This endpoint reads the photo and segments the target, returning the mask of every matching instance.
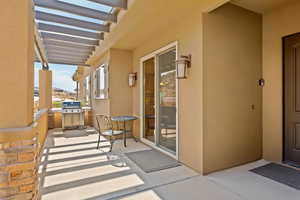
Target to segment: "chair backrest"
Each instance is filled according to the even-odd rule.
[[[160,122],[163,123],[170,125],[176,125],[176,107],[172,107],[162,106],[164,107],[160,107],[160,115],[161,117]]]
[[[99,131],[112,130],[113,128],[112,122],[110,116],[104,115],[96,115],[96,120],[98,125]]]

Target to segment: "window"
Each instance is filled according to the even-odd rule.
[[[109,89],[108,86],[109,79],[108,78],[108,65],[103,65],[97,69],[95,73],[95,98],[98,99],[107,99],[109,95],[108,94]]]
[[[90,77],[88,77],[90,76],[86,77],[85,82],[86,94],[85,92],[86,96],[86,100],[85,98],[86,101],[86,104],[89,105],[90,97]]]

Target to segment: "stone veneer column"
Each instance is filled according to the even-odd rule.
[[[0,14],[1,12],[0,24],[1,28],[0,37],[0,89],[1,93],[0,98],[0,199],[27,200],[37,198],[37,157],[39,148],[36,128],[33,124],[33,104],[34,70],[34,30],[33,7],[32,0],[10,0],[6,1],[1,1]]]
[[[0,199],[7,200],[27,200],[38,199],[38,170],[39,147],[37,134],[36,127],[32,126],[25,129],[15,130],[10,130],[4,131],[2,128],[0,131]],[[10,135],[10,138],[5,138],[6,133]]]

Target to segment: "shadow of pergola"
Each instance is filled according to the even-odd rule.
[[[44,149],[43,158],[40,164],[40,183],[42,199],[53,199],[53,197],[58,197],[71,195],[70,197],[76,193],[81,193],[86,192],[83,199],[120,199],[125,197],[130,194],[134,194],[140,191],[144,193],[147,188],[147,183],[137,171],[132,169],[132,167],[128,163],[123,167],[116,167],[113,163],[121,161],[118,159],[112,160],[108,160],[107,153],[102,151],[96,152],[96,141],[85,141],[80,139],[87,136],[78,136],[78,141],[83,141],[78,143],[77,142],[64,144],[60,143],[58,146],[55,142],[56,139],[64,139],[68,141],[69,138],[58,136],[58,138],[56,133],[48,136],[47,144]],[[102,139],[102,149],[109,149],[110,146],[106,144],[104,138]],[[74,199],[82,199],[80,196]],[[72,137],[72,139],[76,139],[76,137]],[[86,191],[92,191],[89,193]]]

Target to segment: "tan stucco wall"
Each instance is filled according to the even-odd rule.
[[[138,73],[138,79],[141,79],[140,68],[140,59],[144,56],[171,43],[171,42],[178,41],[178,51],[179,55],[183,55],[192,54],[192,67],[188,79],[180,81],[179,86],[179,149],[179,160],[198,171],[202,171],[202,80],[202,28],[201,24],[202,14],[200,8],[196,9],[198,3],[195,3],[195,9],[185,13],[185,15],[182,19],[174,21],[170,21],[171,26],[167,26],[162,29],[157,30],[152,36],[142,43],[134,51],[134,60],[133,58],[134,71]],[[134,88],[133,99],[133,114],[139,116],[140,116],[140,83]],[[140,128],[138,125],[135,130],[136,133],[140,133]]]
[[[93,115],[94,126],[96,126],[96,121],[95,117],[97,114],[110,115],[110,100],[108,99],[95,99],[95,95],[94,91],[95,85],[95,73],[94,73],[97,68],[103,64],[108,64],[109,62],[110,55],[107,51],[104,55],[99,58],[94,62],[93,62],[92,66],[89,70],[89,71],[92,75],[93,79],[92,84],[92,100],[91,98],[92,105],[92,109],[94,116]]]
[[[94,118],[94,125],[96,125],[95,116],[97,114],[112,115],[110,116],[119,115],[132,115],[132,90],[128,84],[128,75],[132,70],[132,51],[116,49],[111,49],[93,61],[91,68],[85,68],[83,75],[78,79],[80,79],[79,83],[83,86],[83,82],[85,77],[92,74],[91,88],[92,90],[92,97],[91,101]],[[94,87],[95,81],[95,70],[103,64],[108,64],[109,68],[109,99],[95,99]],[[85,94],[83,87],[80,91],[81,96]]]
[[[39,73],[39,91],[40,95],[39,104],[39,109],[45,109],[43,108],[50,109],[52,106],[52,71],[46,70],[40,70]]]
[[[282,37],[292,34],[300,32],[300,27],[299,23],[300,15],[300,2],[295,2],[291,4],[272,11],[265,14],[263,18],[263,76],[266,81],[266,84],[263,90],[263,157],[268,160],[275,161],[282,161],[283,149],[283,108],[282,94],[283,86],[283,82],[282,78],[283,74],[282,57]]]
[[[79,93],[78,97],[80,101],[85,102],[85,97],[86,93],[85,92],[84,83],[85,79],[83,79],[79,81]]]
[[[37,130],[39,137],[38,136],[39,140],[39,141],[42,147],[44,145],[46,138],[48,134],[48,111],[47,113],[44,109],[43,113],[41,113],[39,118],[37,119],[36,120],[37,126]]]
[[[32,4],[32,0],[11,0],[9,1],[3,1],[0,10],[1,15],[0,22],[1,29],[0,36],[0,41],[1,45],[0,52],[0,89],[1,93],[0,104],[0,128],[10,128],[27,126],[33,122],[33,104],[34,70],[33,66],[34,54],[34,37]]]
[[[262,129],[261,120],[262,90],[257,81],[262,77],[262,16],[253,12],[241,8],[232,4],[226,4],[213,12],[205,15],[203,23],[204,35],[203,39],[204,45],[204,118],[203,154],[204,156],[203,165],[203,173],[208,173],[242,164],[262,158]],[[252,110],[251,104],[255,105],[255,110]]]
[[[208,8],[212,8],[219,3],[224,2],[223,0],[206,0],[198,1],[190,0],[184,1],[162,0],[139,0],[137,1],[131,0],[129,11],[122,15],[118,23],[110,32],[97,50],[95,54],[88,62],[94,66],[95,60],[97,60],[112,48],[121,49],[128,49],[133,51],[133,72],[138,72],[138,84],[141,78],[140,69],[140,59],[144,56],[174,41],[178,41],[178,50],[179,55],[183,55],[192,54],[192,67],[189,71],[188,79],[179,81],[179,160],[185,164],[200,172],[203,172],[203,142],[202,138],[203,134],[203,56],[203,44],[202,15]],[[132,114],[140,116],[140,86],[139,84],[133,88],[132,107]],[[134,131],[136,135],[140,135],[140,127],[136,126]],[[258,146],[258,150],[253,154],[258,155],[262,151]],[[257,136],[252,144],[257,142]],[[257,56],[262,50],[258,49]],[[251,155],[249,160],[254,158]],[[225,166],[221,163],[221,168]],[[213,145],[215,149],[219,148]],[[251,148],[254,147],[250,144]],[[238,156],[237,160],[240,161]]]
[[[54,128],[62,128],[62,113],[60,112],[55,112],[54,115],[53,119],[54,121],[53,126],[54,124]]]
[[[202,89],[203,85],[202,72],[202,27],[201,23],[202,17],[202,12],[217,5],[225,0],[204,0],[200,1],[188,0],[184,1],[162,0],[129,0],[129,8],[127,13],[121,12],[117,25],[113,27],[110,32],[97,50],[94,56],[90,59],[88,63],[93,65],[98,62],[100,56],[102,56],[112,48],[119,49],[128,49],[133,51],[133,72],[138,72],[138,84],[141,78],[139,61],[142,57],[174,41],[178,41],[179,55],[183,55],[192,54],[192,66],[188,80],[180,80],[179,86],[179,160],[200,172],[202,171],[202,124],[203,120],[202,113]],[[132,89],[133,93],[132,102],[132,115],[140,116],[139,84]],[[137,121],[134,131],[135,136],[140,136],[139,121]]]
[[[118,17],[118,23],[115,25],[113,24],[109,33],[105,34],[105,40],[101,42],[94,55],[87,62],[91,64],[111,48],[133,50],[149,39],[153,38],[154,34],[161,30],[168,28],[172,28],[176,21],[182,21],[186,15],[190,15],[201,12],[207,11],[225,2],[225,0],[162,0],[128,0],[128,10],[124,11],[121,11]]]
[[[111,49],[110,52],[109,70],[110,76],[109,89],[110,87],[110,113],[112,116],[117,115],[132,115],[132,88],[129,87],[128,82],[128,75],[132,70],[132,52],[130,51],[115,49]]]

